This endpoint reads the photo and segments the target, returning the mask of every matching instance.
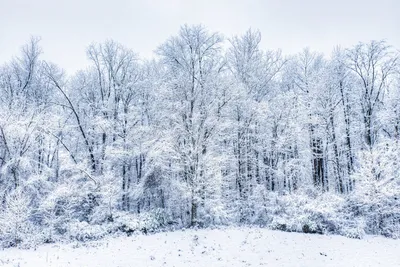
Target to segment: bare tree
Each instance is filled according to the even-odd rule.
[[[362,114],[363,114],[365,145],[370,149],[376,141],[376,137],[379,127],[376,120],[376,112],[380,107],[385,93],[388,89],[392,76],[395,72],[398,59],[393,53],[390,46],[387,45],[385,41],[372,41],[369,43],[361,43],[352,48],[347,51],[348,66],[358,77],[361,99]]]
[[[204,199],[202,185],[204,182],[204,157],[209,148],[208,144],[210,137],[215,129],[215,125],[209,123],[214,111],[217,106],[215,90],[218,90],[212,85],[224,66],[220,53],[222,38],[218,33],[208,33],[204,27],[200,26],[183,26],[178,36],[171,38],[159,48],[158,52],[162,57],[162,61],[166,65],[169,77],[167,80],[168,89],[173,91],[171,100],[181,107],[174,111],[177,113],[172,122],[175,126],[177,130],[176,134],[183,172],[182,173],[185,181],[191,190],[190,225],[198,224],[198,209],[201,204],[202,199]]]

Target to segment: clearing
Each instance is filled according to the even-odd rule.
[[[21,267],[54,266],[60,267],[65,266],[113,266],[118,267],[171,266],[205,266],[209,267],[226,266],[232,267],[239,266],[267,266],[271,267],[298,266],[310,267],[315,266],[381,266],[390,267],[400,266],[400,240],[393,240],[382,237],[368,236],[364,240],[351,239],[340,236],[329,236],[281,232],[258,228],[241,227],[237,228],[190,230],[124,237],[107,238],[103,240],[83,243],[79,242],[67,244],[50,244],[41,246],[34,250],[25,250],[13,248],[0,251],[0,266],[17,266]]]

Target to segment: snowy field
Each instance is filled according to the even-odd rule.
[[[126,237],[111,238],[94,242],[58,245],[53,244],[41,246],[35,250],[8,249],[0,251],[0,266],[36,267],[41,266],[121,266],[144,266],[205,266],[209,267],[218,266],[304,266],[308,267],[317,266],[383,266],[387,267],[400,266],[400,240],[394,240],[381,237],[368,237],[362,240],[350,239],[339,236],[326,236],[295,233],[290,233],[254,228],[230,228],[214,230],[191,230]]]

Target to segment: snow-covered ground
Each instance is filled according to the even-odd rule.
[[[49,266],[128,266],[132,267],[159,266],[205,266],[209,267],[220,266],[270,266],[308,266],[381,266],[390,267],[400,266],[400,240],[394,240],[381,237],[368,237],[362,240],[350,239],[339,236],[326,236],[295,233],[289,233],[256,228],[228,228],[226,229],[204,230],[191,230],[126,237],[111,238],[96,242],[56,245],[52,244],[41,246],[35,250],[8,249],[0,251],[0,266],[38,267]]]

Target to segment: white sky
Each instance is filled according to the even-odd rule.
[[[111,38],[134,50],[142,57],[149,58],[153,55],[153,50],[170,36],[175,35],[182,24],[203,24],[211,31],[219,31],[227,37],[245,32],[249,27],[260,30],[263,38],[262,49],[274,49],[281,48],[285,54],[296,53],[306,46],[329,55],[333,47],[339,44],[345,47],[351,46],[360,41],[368,41],[374,39],[385,39],[396,48],[400,48],[400,0],[248,0],[205,0],[201,1],[181,0],[68,0],[0,0],[0,65],[19,53],[21,46],[33,35],[42,37],[41,45],[44,51],[43,58],[50,60],[64,68],[70,73],[85,67],[87,63],[85,49],[93,41],[100,42]]]

